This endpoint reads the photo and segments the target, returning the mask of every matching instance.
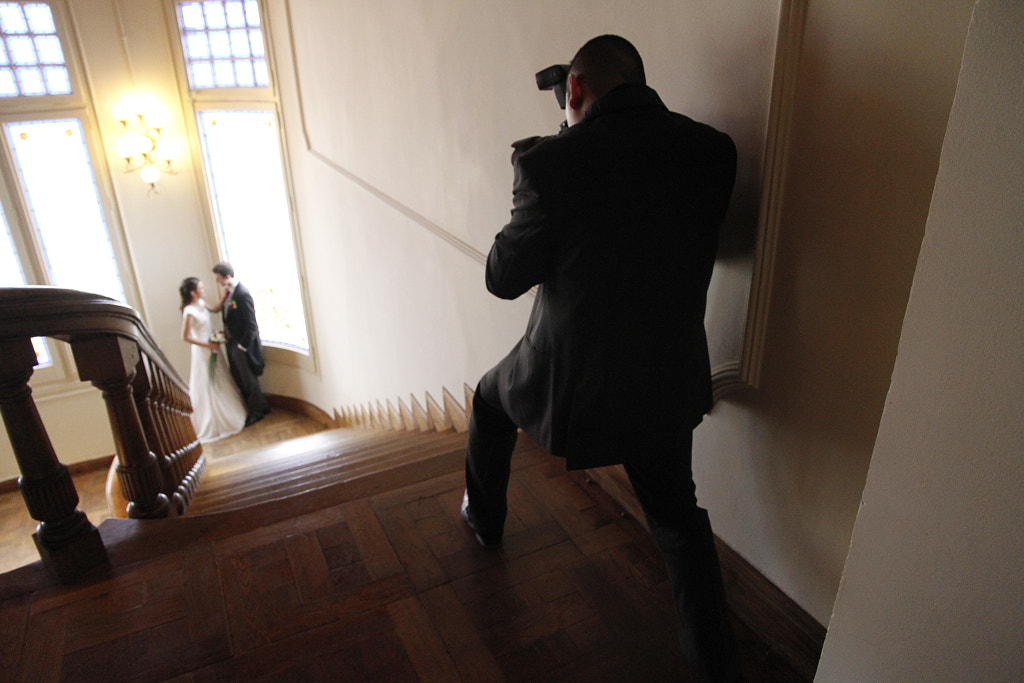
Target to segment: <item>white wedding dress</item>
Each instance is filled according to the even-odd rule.
[[[213,441],[239,432],[245,426],[246,410],[239,391],[231,375],[226,351],[222,345],[211,364],[212,350],[191,343],[190,394],[193,410],[191,419],[199,441]],[[192,317],[191,328],[194,338],[209,340],[213,333],[211,317],[203,301],[199,300],[196,304],[190,304],[183,309],[183,316]]]

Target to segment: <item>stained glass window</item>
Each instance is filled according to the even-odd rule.
[[[57,120],[8,123],[4,126],[43,252],[52,283],[57,286],[100,294],[124,301],[124,295],[81,123],[77,118]]]
[[[60,40],[56,33],[56,29],[50,7],[43,3],[0,2],[0,97],[64,95],[72,93],[70,80]]]
[[[178,13],[187,73],[193,89],[250,87],[265,87],[270,84],[257,0],[205,0],[198,2],[183,2],[178,4]]]

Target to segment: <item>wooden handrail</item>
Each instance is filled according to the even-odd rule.
[[[172,511],[183,515],[206,463],[190,419],[192,411],[187,386],[164,355],[134,308],[101,295],[51,287],[0,288],[0,409],[21,474],[19,485],[31,516],[40,522],[34,537],[45,566],[63,583],[73,582],[91,570],[106,564],[106,554],[96,529],[77,508],[78,498],[66,466],[59,462],[34,403],[28,383],[37,362],[31,338],[48,336],[70,344],[80,379],[99,388],[106,405],[117,457],[116,474],[127,504],[127,516],[134,518],[164,518]]]

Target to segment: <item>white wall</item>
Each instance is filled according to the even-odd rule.
[[[1024,7],[1014,0],[979,0],[968,37],[963,64],[896,361],[846,565],[817,676],[819,681],[1018,681],[1024,679],[1024,538],[1020,527],[1024,512],[1024,463],[1022,459],[1024,400],[1024,213],[1020,190],[1024,185],[1024,92],[1020,85],[1024,66]]]

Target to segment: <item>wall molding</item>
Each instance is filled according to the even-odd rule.
[[[802,45],[806,22],[807,0],[783,0],[780,13],[766,141],[764,155],[761,200],[759,210],[757,238],[752,269],[743,347],[738,376],[739,381],[755,389],[759,386],[773,281],[778,237],[780,230],[790,138],[795,104],[795,93]]]
[[[292,69],[292,75],[295,84],[301,129],[306,150],[314,158],[401,215],[423,228],[475,261],[482,264],[486,263],[486,254],[452,234],[444,228],[384,191],[368,182],[359,175],[338,163],[322,152],[315,148],[310,136],[305,106],[305,100],[298,65],[298,57],[293,29],[292,4],[291,0],[286,0],[285,7],[288,20],[289,46]]]

